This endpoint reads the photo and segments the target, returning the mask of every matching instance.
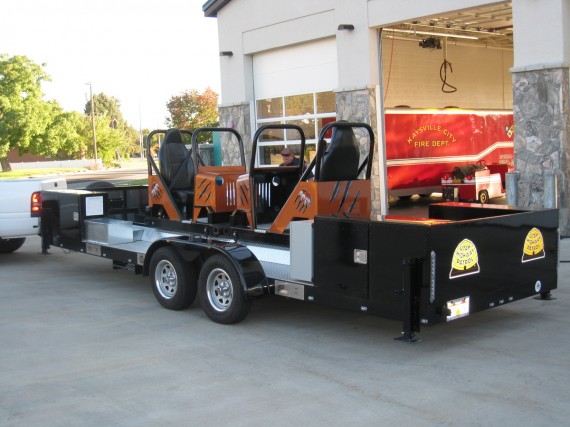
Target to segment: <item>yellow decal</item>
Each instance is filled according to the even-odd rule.
[[[413,144],[417,148],[440,147],[445,147],[457,141],[456,137],[446,128],[439,124],[432,124],[430,125],[426,125],[416,128],[407,139],[408,144]],[[423,135],[424,139],[415,139]],[[425,137],[424,133],[429,135]]]
[[[478,262],[478,255],[476,247],[474,243],[467,239],[463,239],[457,246],[453,254],[452,261],[452,266],[449,277],[452,279],[463,276],[479,273],[480,270]]]
[[[527,235],[525,239],[522,258],[522,263],[527,262],[543,258],[545,257],[544,244],[543,237],[540,231],[536,228],[532,228]]]

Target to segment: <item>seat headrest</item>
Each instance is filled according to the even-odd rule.
[[[182,135],[179,129],[171,128],[173,129],[168,129],[165,135],[164,139],[162,143],[164,144],[175,143],[183,144]]]
[[[358,142],[352,128],[348,127],[333,128],[333,132],[330,145],[324,155],[320,169],[320,181],[334,181],[353,180],[357,179],[360,155]]]

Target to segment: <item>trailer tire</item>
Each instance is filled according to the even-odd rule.
[[[94,181],[85,186],[86,191],[87,190],[91,190],[105,188],[109,188],[114,187],[116,186],[112,183],[107,181]]]
[[[3,239],[5,238],[0,238],[0,254],[12,253],[22,247],[26,239],[27,238],[11,238]]]
[[[224,255],[218,254],[212,256],[207,259],[201,268],[198,285],[198,295],[205,314],[212,320],[217,323],[224,324],[231,324],[238,323],[246,317],[251,307],[251,301],[247,296],[244,290],[241,278],[233,264]]]
[[[193,266],[183,260],[173,247],[161,247],[152,256],[150,264],[150,268],[151,284],[155,298],[164,307],[171,310],[181,310],[189,307],[195,301],[197,290],[197,279],[195,270]]]
[[[481,190],[478,195],[478,201],[482,204],[488,203],[489,199],[489,195],[487,191],[488,190]]]

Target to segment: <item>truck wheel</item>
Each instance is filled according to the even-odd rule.
[[[192,265],[184,261],[176,251],[176,250],[170,247],[162,247],[155,252],[152,256],[150,264],[150,272],[152,289],[155,297],[162,306],[168,309],[175,310],[181,310],[187,308],[194,302],[197,291],[197,283],[195,270]]]
[[[207,259],[201,269],[199,278],[198,293],[200,301],[205,312],[208,317],[215,322],[223,324],[233,324],[239,322],[245,318],[251,307],[251,300],[246,296],[241,279],[235,268],[229,260],[224,255],[213,255]]]
[[[488,190],[481,190],[478,195],[478,199],[481,204],[484,204],[488,202],[489,200],[489,195],[487,191]]]
[[[22,247],[26,239],[24,238],[10,238],[6,239],[0,238],[0,253],[10,253],[15,251]]]

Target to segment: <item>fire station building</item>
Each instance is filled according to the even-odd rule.
[[[452,107],[461,109],[512,111],[514,119],[514,169],[518,174],[518,204],[524,206],[544,206],[544,175],[553,173],[557,180],[556,200],[560,211],[560,231],[563,236],[570,235],[570,158],[569,125],[570,0],[520,0],[493,2],[477,0],[427,2],[422,0],[399,2],[388,0],[208,0],[203,6],[204,16],[216,18],[218,23],[221,81],[220,125],[235,128],[244,137],[246,148],[251,146],[251,137],[258,127],[267,123],[292,123],[302,127],[310,144],[314,144],[324,123],[339,119],[368,123],[375,130],[378,150],[373,175],[373,215],[383,214],[387,211],[384,112],[394,108],[441,109]],[[296,148],[284,132],[259,143],[256,161],[261,165],[272,163],[272,157],[285,145]]]

